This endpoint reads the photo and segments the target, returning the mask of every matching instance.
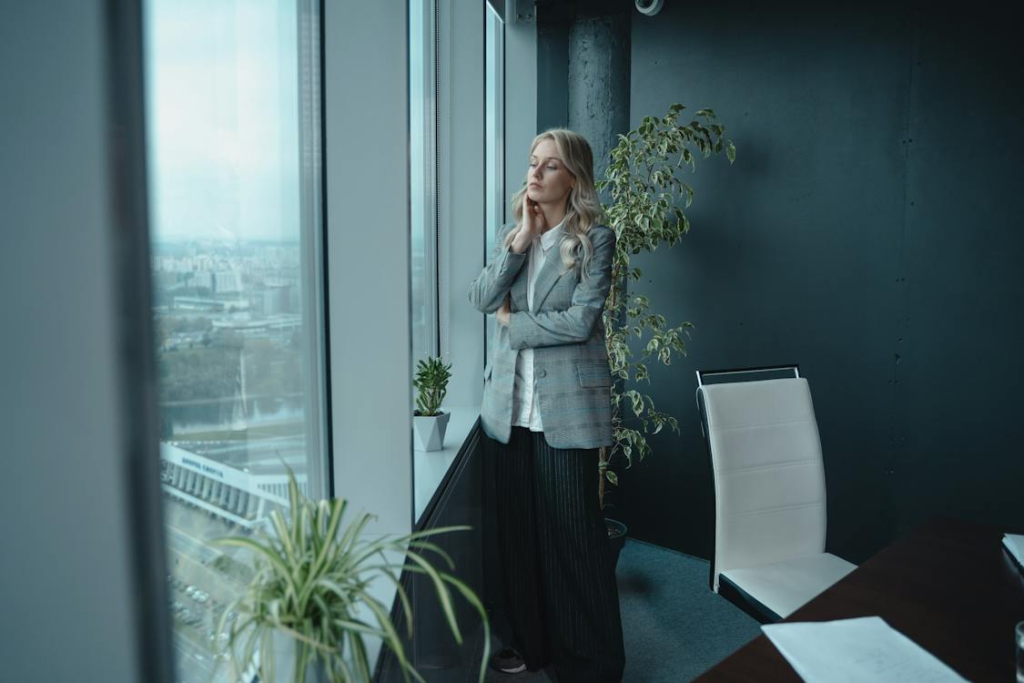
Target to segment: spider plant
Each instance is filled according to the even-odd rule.
[[[247,549],[255,555],[256,574],[243,593],[222,612],[217,632],[228,634],[223,646],[237,673],[251,666],[259,650],[257,670],[261,681],[274,682],[274,636],[292,638],[295,646],[294,682],[303,683],[310,665],[332,683],[366,683],[372,678],[364,637],[377,637],[395,654],[406,680],[425,681],[408,659],[387,607],[369,593],[370,582],[382,576],[394,584],[411,638],[413,620],[410,600],[399,579],[402,571],[425,574],[433,585],[454,638],[460,645],[463,639],[456,619],[449,585],[455,588],[480,614],[484,628],[484,654],[478,678],[482,683],[489,654],[489,626],[485,609],[471,588],[446,571],[438,570],[423,552],[434,552],[453,570],[455,565],[445,551],[426,537],[471,528],[467,526],[444,527],[393,537],[364,538],[364,529],[375,516],[364,512],[343,528],[342,521],[348,503],[343,499],[309,501],[301,492],[289,468],[290,515],[276,509],[270,513],[268,523],[251,538],[234,536],[217,539],[213,543]]]

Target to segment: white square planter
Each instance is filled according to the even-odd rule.
[[[272,645],[274,650],[273,673],[274,682],[267,683],[294,683],[298,678],[300,673],[296,671],[296,661],[298,657],[299,643],[290,635],[275,629],[272,633]],[[328,679],[327,673],[322,662],[315,658],[305,666],[304,683],[326,683]]]
[[[414,415],[414,430],[416,441],[416,449],[423,451],[433,451],[442,450],[446,428],[451,414],[443,411],[439,416],[426,416]]]

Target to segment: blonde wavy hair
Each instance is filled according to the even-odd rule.
[[[564,164],[576,181],[568,195],[565,220],[559,247],[561,258],[564,268],[561,274],[572,270],[579,262],[582,280],[588,278],[587,269],[593,254],[593,247],[588,235],[591,227],[603,219],[601,204],[595,187],[592,150],[587,140],[581,135],[565,128],[553,128],[536,135],[529,150],[532,155],[538,144],[546,139],[553,141]],[[521,188],[512,195],[512,212],[517,228],[510,230],[504,239],[504,246],[509,246],[514,239],[518,226],[522,225],[525,197],[528,187],[529,170],[526,172]],[[582,260],[578,257],[582,251]]]

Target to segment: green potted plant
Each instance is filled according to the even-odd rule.
[[[418,449],[424,451],[434,451],[443,449],[444,436],[450,416],[448,412],[440,411],[440,405],[446,394],[447,384],[451,376],[450,370],[451,364],[444,364],[440,357],[418,361],[416,377],[414,379],[414,386],[417,391],[416,401],[418,408],[414,412],[414,431],[416,436]]]
[[[690,321],[669,328],[665,317],[651,311],[648,296],[628,294],[628,283],[642,278],[641,268],[631,266],[631,256],[655,250],[661,243],[673,247],[691,227],[685,212],[693,200],[694,189],[681,178],[684,171],[696,172],[697,152],[705,158],[724,151],[731,165],[735,159],[735,145],[722,136],[725,130],[711,109],[700,109],[687,124],[677,120],[685,105],[673,103],[663,118],[645,117],[638,127],[619,137],[603,179],[595,183],[599,192],[607,191],[609,204],[603,207],[607,223],[618,235],[610,291],[605,304],[604,319],[611,374],[627,382],[650,381],[646,363],[655,353],[658,361],[669,366],[673,351],[686,355],[684,336],[689,336]],[[601,509],[605,508],[605,484],[618,485],[617,475],[608,465],[617,454],[625,457],[627,468],[651,452],[645,434],[657,434],[667,424],[678,433],[677,419],[656,409],[652,397],[635,388],[622,390],[617,382],[612,386],[613,421],[613,445],[599,451]],[[609,519],[609,533],[618,554],[624,542],[625,525]],[[640,429],[626,426],[624,402],[639,421]],[[634,359],[630,341],[643,344],[645,331],[650,334],[639,358]]]
[[[489,625],[484,607],[471,588],[446,571],[437,569],[422,553],[428,551],[438,554],[453,569],[453,560],[427,536],[470,528],[465,526],[444,527],[393,537],[364,538],[363,531],[374,515],[363,513],[347,526],[341,525],[347,504],[344,499],[309,501],[301,492],[289,468],[289,514],[277,508],[269,514],[266,525],[251,537],[229,537],[217,539],[212,543],[246,549],[253,554],[256,572],[243,594],[224,609],[216,632],[226,634],[219,658],[230,660],[235,677],[247,672],[256,673],[264,683],[289,680],[298,683],[369,683],[373,675],[364,638],[373,637],[392,650],[401,666],[405,680],[425,681],[407,659],[400,635],[392,622],[389,608],[371,595],[369,585],[380,577],[395,585],[411,638],[413,621],[410,600],[399,579],[402,571],[427,575],[444,611],[448,625],[458,644],[463,642],[452,604],[451,585],[480,613],[484,630],[484,655],[477,680],[483,683],[489,654]]]

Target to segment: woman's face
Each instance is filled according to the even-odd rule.
[[[543,139],[534,149],[529,160],[528,184],[527,195],[530,199],[543,204],[556,204],[565,202],[569,192],[575,182],[575,178],[563,163],[553,139]]]

